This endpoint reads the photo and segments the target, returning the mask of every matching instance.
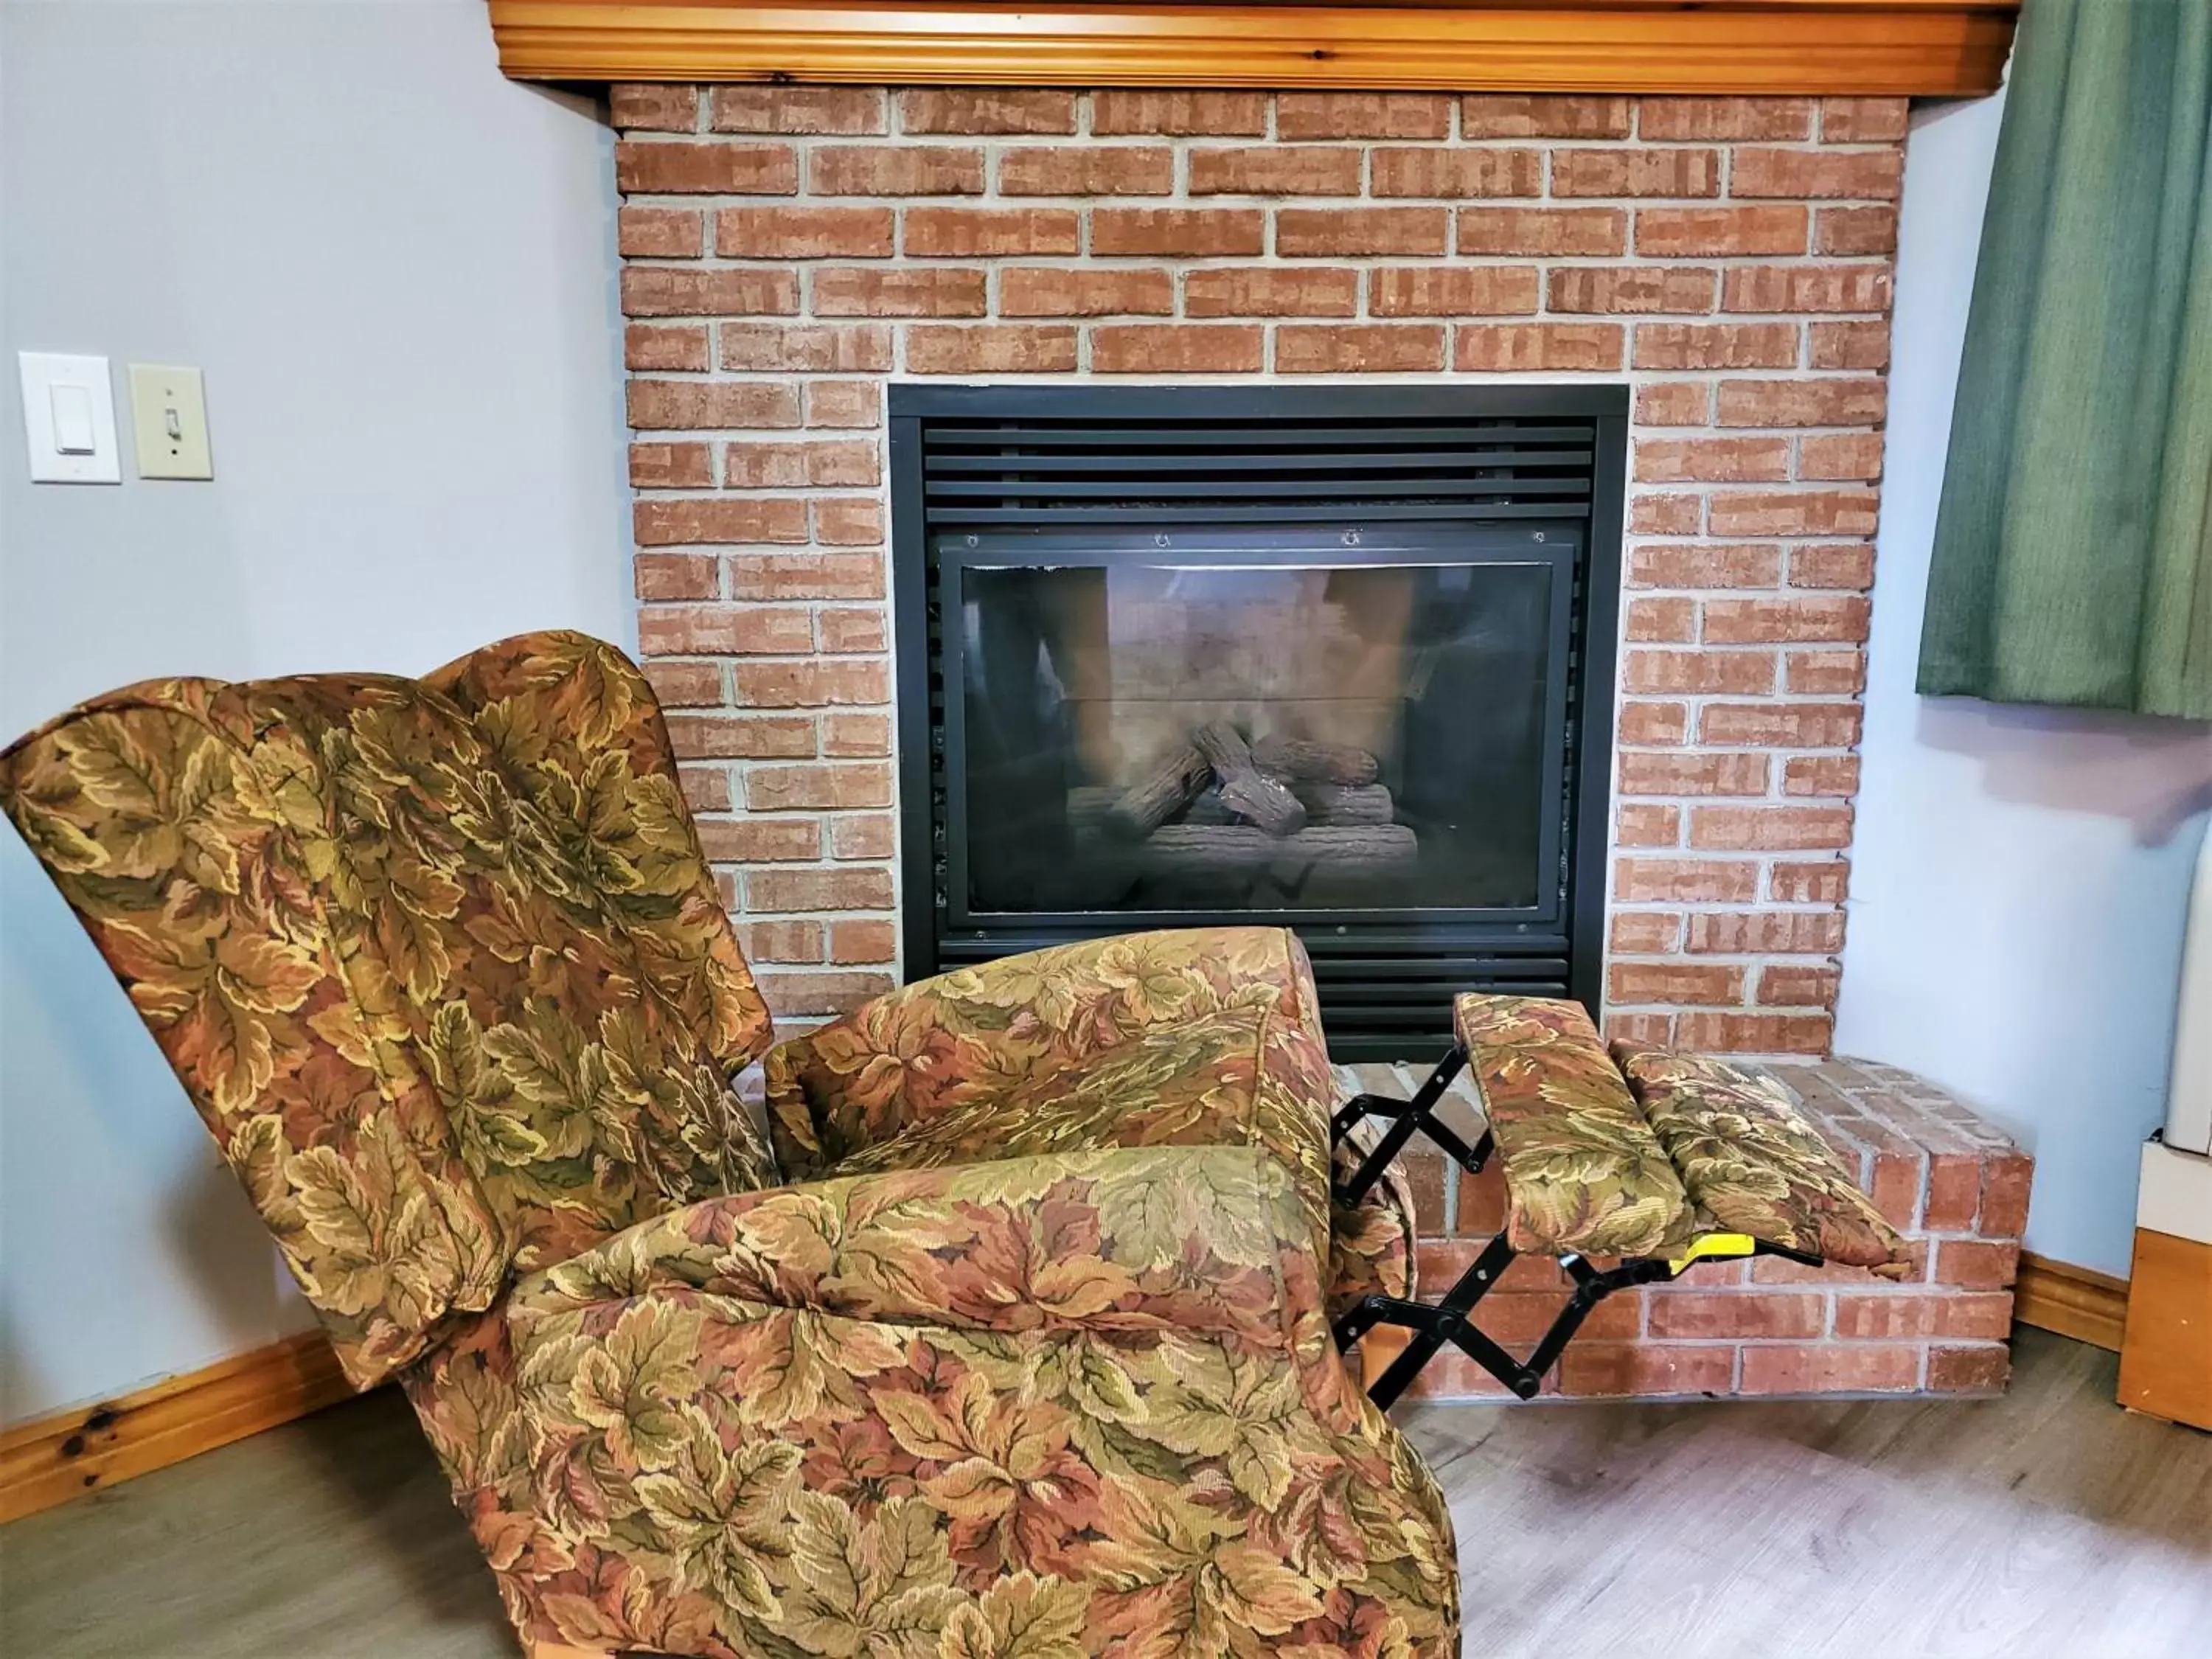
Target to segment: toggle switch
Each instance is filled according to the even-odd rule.
[[[210,479],[213,474],[201,370],[196,368],[131,364],[129,368],[138,474],[149,479]]]

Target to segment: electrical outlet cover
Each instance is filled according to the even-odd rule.
[[[150,479],[211,479],[213,473],[201,369],[195,368],[132,363],[128,367],[133,415],[134,439],[139,477]]]

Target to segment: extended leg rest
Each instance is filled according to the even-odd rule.
[[[1909,1260],[1901,1241],[1778,1081],[1715,1058],[1603,1043],[1585,1010],[1571,1001],[1468,993],[1455,1003],[1456,1044],[1409,1101],[1359,1095],[1331,1120],[1338,1141],[1369,1116],[1388,1119],[1389,1127],[1334,1194],[1340,1202],[1356,1205],[1417,1133],[1425,1134],[1464,1170],[1479,1173],[1495,1153],[1505,1178],[1505,1225],[1449,1292],[1433,1304],[1370,1294],[1340,1316],[1334,1332],[1342,1348],[1379,1324],[1407,1328],[1413,1335],[1370,1391],[1387,1408],[1446,1343],[1459,1347],[1522,1399],[1529,1397],[1597,1303],[1623,1288],[1672,1280],[1699,1261],[1771,1255],[1814,1267],[1832,1261],[1894,1275]],[[1521,1254],[1553,1258],[1573,1283],[1564,1307],[1525,1360],[1516,1358],[1471,1322],[1472,1312]],[[1486,1127],[1474,1146],[1435,1116],[1435,1109],[1462,1070],[1469,1068]]]

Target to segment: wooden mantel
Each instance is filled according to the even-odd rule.
[[[2011,41],[2019,0],[1341,0],[1333,3],[1146,3],[1142,0],[1048,0],[1048,3],[953,3],[951,0],[805,0],[779,5],[739,5],[720,0],[488,0],[502,68],[513,78],[571,82],[661,81],[1382,88],[1707,94],[1978,95],[1996,89]]]

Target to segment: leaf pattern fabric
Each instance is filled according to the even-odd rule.
[[[1282,1019],[1278,1030],[1304,1030],[1318,1049],[1320,1027],[1310,966],[1297,938],[1283,928],[1242,927],[1143,933],[1034,951],[937,976],[876,999],[845,1017],[777,1048],[767,1066],[770,1125],[780,1164],[789,1178],[813,1177],[912,1125],[967,1106],[984,1115],[1015,1086],[1050,1075],[1075,1076],[1088,1061],[1145,1031],[1237,1008],[1272,1008]]]
[[[1394,1160],[1354,1206],[1332,1203],[1328,1311],[1332,1322],[1370,1293],[1411,1300],[1418,1292],[1414,1247],[1419,1219],[1402,1160]],[[1351,1179],[1376,1141],[1370,1125],[1361,1124],[1334,1147],[1332,1158],[1334,1180],[1340,1182]]]
[[[1118,1148],[849,1176],[714,1200],[654,1220],[518,1284],[506,1312],[409,1376],[408,1385],[522,1631],[537,1640],[713,1655],[1111,1656],[1451,1656],[1458,1650],[1452,1532],[1434,1483],[1350,1378],[1329,1343],[1304,1205],[1290,1172],[1261,1148],[1227,1146]]]
[[[1286,933],[1246,929],[1148,934],[1060,949],[908,988],[769,1054],[767,1073],[783,1145],[842,1150],[819,1180],[714,1200],[654,1219],[519,1282],[507,1304],[407,1379],[520,1628],[541,1640],[714,1655],[1109,1656],[1449,1656],[1457,1650],[1456,1583],[1449,1519],[1431,1478],[1346,1371],[1328,1328],[1342,1268],[1328,1202],[1327,1116],[1334,1094],[1304,955]],[[1363,1273],[1390,1288],[1411,1261],[1401,1194],[1368,1204]]]
[[[769,1024],[697,845],[651,691],[619,652],[574,634],[506,641],[419,680],[364,675],[139,685],[69,712],[0,756],[0,798],[142,1012],[360,1384],[400,1376],[521,1631],[532,1640],[723,1659],[1447,1659],[1458,1650],[1455,1541],[1434,1481],[1344,1368],[1328,1316],[1353,1289],[1409,1283],[1413,1223],[1398,1188],[1332,1214],[1327,1117],[1335,1092],[1304,954],[1281,929],[1146,934],[1040,952],[908,987],[766,1056],[772,1129],[788,1187],[726,1082],[769,1042]]]
[[[66,713],[0,755],[0,799],[126,988],[277,1241],[353,1381],[366,1387],[423,1352],[457,1320],[493,1305],[511,1271],[563,1259],[651,1214],[775,1178],[769,1157],[726,1085],[727,1070],[766,1046],[769,1028],[684,810],[658,708],[639,672],[611,647],[576,635],[540,633],[490,647],[422,680],[330,674],[240,684],[182,678],[131,686]]]
[[[1701,1230],[1680,1178],[1581,1005],[1571,1000],[1467,993],[1455,1001],[1455,1028],[1484,1107],[1507,1188],[1506,1236],[1514,1249],[1548,1255],[1664,1255],[1680,1249]]]
[[[489,738],[510,787],[540,811],[569,856],[548,862],[545,872],[556,881],[580,872],[620,930],[660,1010],[702,1042],[726,1076],[758,1060],[774,1042],[770,1016],[740,952],[710,868],[701,855],[660,710],[646,679],[622,652],[574,633],[539,633],[515,638],[473,652],[427,677],[424,683],[467,711]],[[757,1175],[774,1174],[763,1153],[748,1144]]]
[[[1565,1000],[1470,994],[1457,998],[1455,1020],[1496,1140],[1507,1191],[1506,1237],[1516,1250],[1667,1257],[1705,1232],[1734,1232],[1834,1262],[1889,1273],[1902,1271],[1906,1250],[1834,1150],[1803,1117],[1781,1082],[1723,1060],[1616,1042],[1608,1052],[1581,1005]]]
[[[1619,1042],[1612,1052],[1695,1204],[1710,1214],[1716,1227],[1876,1273],[1900,1271],[1907,1257],[1902,1240],[1879,1212],[1832,1148],[1803,1117],[1781,1081],[1711,1056],[1674,1053]]]

